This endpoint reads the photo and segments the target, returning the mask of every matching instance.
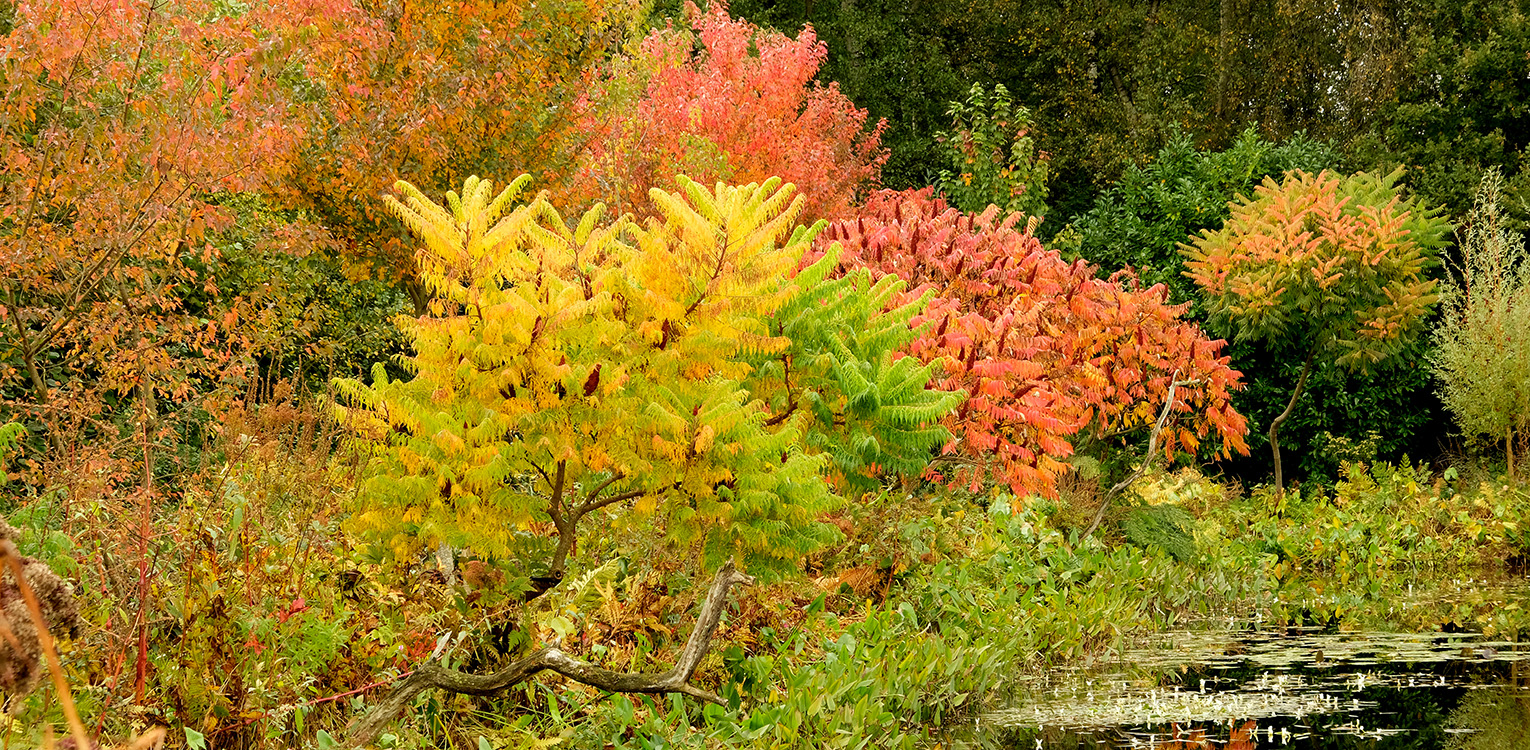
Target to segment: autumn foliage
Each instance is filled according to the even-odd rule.
[[[843,243],[842,267],[867,267],[877,275],[895,275],[907,281],[909,296],[933,291],[934,299],[915,324],[929,324],[907,352],[925,361],[944,360],[942,387],[965,390],[970,398],[944,422],[956,438],[945,451],[961,458],[952,480],[976,483],[991,475],[1021,493],[1051,494],[1081,431],[1101,438],[1151,425],[1173,380],[1192,381],[1176,395],[1174,423],[1161,438],[1165,451],[1196,450],[1209,439],[1221,454],[1244,450],[1245,420],[1227,403],[1239,377],[1220,353],[1224,343],[1208,339],[1199,328],[1180,319],[1185,307],[1167,304],[1164,287],[1139,288],[1127,273],[1101,279],[1082,261],[1069,262],[1043,247],[1022,214],[1001,215],[995,207],[977,216],[955,210],[926,191],[876,193],[856,219],[833,222],[818,243]]]
[[[1325,172],[1315,175],[1295,171],[1282,183],[1268,177],[1252,196],[1234,205],[1228,222],[1218,231],[1206,230],[1183,248],[1189,275],[1204,289],[1212,319],[1224,322],[1243,338],[1283,337],[1342,365],[1357,367],[1381,361],[1421,331],[1425,316],[1437,298],[1437,282],[1426,275],[1449,223],[1401,196],[1397,184],[1401,171],[1384,176],[1361,173],[1347,177]]]
[[[620,211],[646,212],[649,188],[672,188],[675,174],[684,174],[706,185],[719,180],[739,185],[777,177],[797,186],[807,200],[804,213],[808,220],[846,215],[863,189],[876,186],[887,153],[879,144],[883,124],[867,129],[867,115],[840,92],[836,84],[822,85],[814,80],[828,52],[809,25],[795,39],[729,16],[725,4],[715,2],[703,12],[688,4],[691,29],[667,27],[650,33],[633,56],[614,60],[611,73],[582,104],[586,113],[580,127],[588,140],[578,177],[561,199],[572,206],[604,200]]]
[[[1269,427],[1277,489],[1283,484],[1278,428],[1290,415],[1315,362],[1324,361],[1359,370],[1393,355],[1422,333],[1425,319],[1438,298],[1437,283],[1426,274],[1450,224],[1443,217],[1401,194],[1401,168],[1387,175],[1291,172],[1282,183],[1267,177],[1254,194],[1233,205],[1228,221],[1219,230],[1205,230],[1188,245],[1181,245],[1188,274],[1203,290],[1205,305],[1213,324],[1224,326],[1240,339],[1287,342],[1306,359],[1289,403]]]
[[[148,4],[111,0],[66,3],[23,3],[14,7],[14,25],[0,40],[0,261],[0,315],[6,320],[0,338],[0,384],[12,398],[26,392],[22,408],[56,450],[65,424],[78,427],[108,420],[112,404],[137,403],[151,418],[221,382],[244,376],[251,347],[245,327],[260,314],[235,300],[220,300],[217,277],[221,256],[211,239],[235,219],[219,198],[264,185],[272,163],[295,143],[297,133],[287,120],[295,106],[291,89],[272,85],[302,55],[302,28],[315,25],[316,4],[262,5],[237,18],[217,13],[215,3]]]
[[[1397,357],[1425,329],[1437,291],[1428,271],[1449,227],[1385,176],[1293,173],[1223,212],[1231,187],[1281,170],[1252,158],[1133,177],[1084,214],[1132,143],[1155,143],[1194,106],[1171,89],[1210,81],[1108,59],[1110,49],[1210,59],[1198,33],[1122,48],[1142,17],[1125,4],[1064,28],[968,3],[751,3],[747,21],[725,5],[634,0],[0,0],[0,557],[27,563],[0,583],[1,745],[50,746],[67,723],[75,746],[229,748],[362,746],[337,737],[358,718],[388,748],[549,746],[924,746],[952,720],[986,714],[1013,690],[1014,670],[1094,658],[1142,615],[1275,602],[1270,549],[1303,557],[1282,505],[1232,499],[1201,476],[1150,473],[1153,457],[1245,453],[1247,424],[1230,402],[1242,385],[1218,337],[1261,341],[1243,369],[1303,373],[1269,436],[1281,485],[1278,431],[1311,376]],[[1477,213],[1460,236],[1466,266],[1435,342],[1446,394],[1468,434],[1507,442],[1511,483],[1530,434],[1530,355],[1530,272],[1506,212]],[[1150,275],[1109,274],[1048,249],[1035,233],[1048,206],[1089,240],[1088,216],[1189,259],[1156,265],[1193,279],[1207,335]],[[1524,508],[1495,480],[1482,497],[1509,498],[1449,551],[1525,549]],[[1436,115],[1387,115],[1379,105],[1352,109],[1367,129],[1344,157],[1398,153],[1397,134]],[[1481,154],[1408,179],[1422,190],[1523,152],[1525,137],[1505,125]],[[1075,75],[1127,105],[1101,109],[1036,76]],[[1371,569],[1449,559],[1396,545],[1359,560]],[[1216,56],[1225,75],[1254,36],[1223,23]],[[1481,49],[1461,81],[1492,80],[1512,45]],[[1398,456],[1332,433],[1332,462]],[[1362,404],[1335,388],[1347,411],[1291,420],[1310,432],[1354,419]],[[1335,164],[1335,151],[1301,140],[1285,162]],[[919,192],[878,191],[892,138],[898,184],[936,184]],[[1111,518],[1123,489],[1169,505]],[[1062,479],[1098,459],[1102,492]],[[40,687],[43,632],[65,646]],[[1092,59],[1038,60],[1052,37]],[[49,601],[71,605],[22,609],[22,579]],[[1430,499],[1447,508],[1462,481],[1441,479]],[[1377,377],[1364,387],[1404,401],[1408,390]],[[1078,135],[1064,109],[1097,121],[1089,139]],[[1127,238],[1116,259],[1156,260]],[[1109,551],[1116,519],[1134,552]],[[1214,99],[1249,99],[1224,79]],[[1238,403],[1264,418],[1265,392]],[[1356,504],[1339,521],[1394,506]],[[522,176],[505,187],[467,174]],[[971,511],[1011,501],[1017,513]],[[1089,530],[1074,521],[1098,500]],[[1194,134],[1237,132],[1231,120]]]
[[[637,5],[625,0],[555,0],[551,2],[456,0],[448,2],[382,4],[339,2],[324,16],[332,23],[310,43],[298,89],[322,91],[323,96],[307,97],[293,118],[305,131],[277,169],[284,178],[272,187],[287,205],[305,209],[336,234],[342,253],[357,273],[402,280],[420,312],[429,294],[413,273],[412,248],[403,229],[385,212],[377,198],[400,178],[434,191],[452,188],[460,174],[473,170],[532,174],[548,179],[570,175],[578,140],[571,102],[585,89],[597,64],[624,40]]]
[[[639,226],[624,217],[605,223],[600,205],[571,226],[543,197],[515,206],[524,178],[495,195],[487,182],[472,178],[441,207],[404,182],[389,205],[422,241],[419,272],[433,293],[430,313],[405,324],[415,349],[410,382],[391,381],[379,369],[372,385],[340,380],[344,419],[378,448],[365,504],[354,517],[355,528],[400,552],[442,542],[528,559],[527,567],[561,580],[581,520],[589,516],[658,525],[669,544],[699,550],[712,566],[735,554],[751,569],[788,566],[834,536],[817,516],[837,504],[834,476],[925,457],[947,437],[935,424],[960,398],[929,386],[934,369],[892,355],[913,336],[907,323],[923,302],[883,312],[883,303],[903,288],[895,278],[874,286],[865,272],[823,285],[833,257],[794,274],[814,234],[795,223],[805,201],[779,182],[708,190],[681,177],[682,194],[653,190],[653,210],[664,218]]]

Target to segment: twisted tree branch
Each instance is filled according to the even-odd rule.
[[[660,694],[677,693],[725,706],[720,697],[689,682],[701,660],[709,651],[731,587],[735,585],[752,585],[755,579],[738,571],[730,560],[715,576],[691,634],[672,669],[660,673],[626,673],[607,670],[572,657],[555,648],[543,648],[492,674],[478,675],[447,669],[432,663],[421,666],[369,712],[352,723],[344,745],[350,748],[368,745],[423,692],[434,689],[473,695],[492,695],[523,682],[544,671],[553,671],[575,681],[611,692]]]

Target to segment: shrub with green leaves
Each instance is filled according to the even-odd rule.
[[[1132,509],[1123,522],[1122,529],[1128,540],[1141,547],[1163,549],[1181,562],[1192,561],[1195,557],[1195,548],[1193,536],[1194,517],[1183,508],[1170,504],[1147,504]]]
[[[1266,177],[1279,178],[1292,169],[1314,172],[1337,165],[1339,157],[1329,145],[1299,133],[1281,144],[1265,140],[1250,126],[1226,151],[1199,150],[1188,133],[1178,132],[1145,164],[1127,168],[1120,181],[1102,193],[1091,210],[1074,220],[1076,247],[1066,248],[1110,271],[1131,267],[1146,286],[1162,283],[1168,287],[1172,303],[1196,302],[1200,294],[1192,281],[1184,275],[1184,262],[1177,245],[1201,231],[1219,229],[1238,195],[1250,195]],[[1192,305],[1191,316],[1200,312]]]
[[[1007,88],[998,83],[990,94],[979,84],[974,84],[965,101],[952,102],[947,113],[952,119],[952,130],[935,134],[939,150],[951,168],[940,171],[936,187],[949,203],[965,212],[980,213],[995,204],[1005,214],[1018,212],[1031,216],[1042,216],[1046,213],[1047,183],[1049,172],[1049,155],[1037,151],[1030,132],[1033,125],[1028,108],[1015,106]]]
[[[1504,443],[1509,469],[1513,474],[1516,446],[1522,456],[1530,429],[1530,262],[1523,236],[1509,229],[1500,205],[1504,179],[1496,169],[1487,174],[1477,192],[1476,204],[1460,231],[1462,263],[1446,286],[1443,316],[1435,332],[1437,347],[1430,361],[1440,382],[1440,397],[1470,442]]]

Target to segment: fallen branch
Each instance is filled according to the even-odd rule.
[[[699,663],[709,650],[730,589],[734,584],[753,585],[754,578],[737,571],[731,561],[718,572],[711,585],[692,632],[672,669],[661,673],[624,673],[607,670],[572,657],[555,648],[541,649],[492,674],[478,675],[447,669],[432,663],[422,665],[369,712],[355,721],[348,730],[345,747],[359,747],[369,744],[424,691],[438,689],[460,694],[492,695],[525,681],[542,671],[553,671],[577,682],[611,692],[660,694],[677,693],[725,706],[721,697],[689,683]]]

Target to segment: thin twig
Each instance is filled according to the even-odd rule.
[[[1111,488],[1102,500],[1101,505],[1091,524],[1081,537],[1087,538],[1099,527],[1114,498],[1120,493],[1131,486],[1149,468],[1156,457],[1157,443],[1174,405],[1178,386],[1196,384],[1198,380],[1178,381],[1179,370],[1176,370],[1172,377],[1165,404],[1151,432],[1146,454],[1143,460],[1131,474]]]

